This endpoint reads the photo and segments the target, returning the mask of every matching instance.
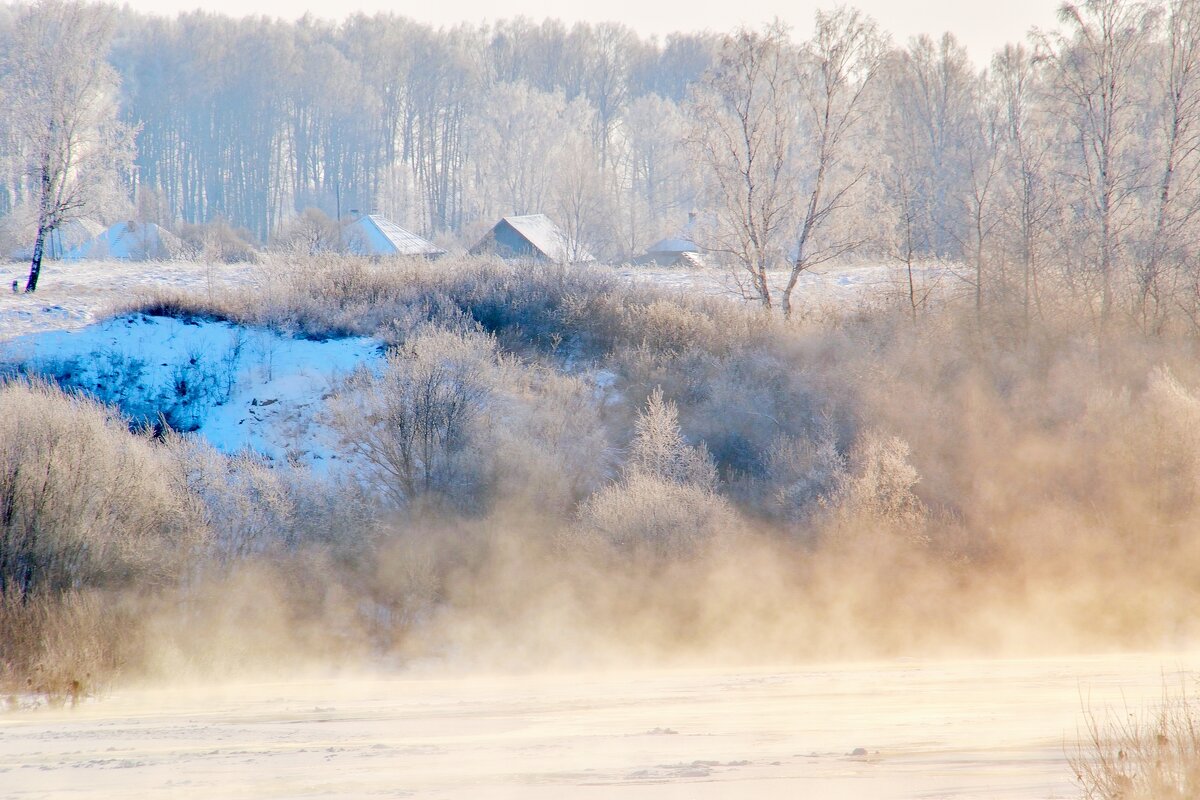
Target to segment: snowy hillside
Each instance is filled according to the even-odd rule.
[[[131,315],[108,318],[114,308],[164,289],[213,298],[241,287],[269,294],[273,265],[231,265],[189,262],[106,262],[48,263],[37,294],[0,292],[0,366],[50,376],[60,383],[116,405],[137,424],[155,425],[162,415],[174,429],[197,432],[227,453],[250,447],[277,462],[292,460],[323,472],[339,459],[332,434],[320,421],[322,399],[339,380],[360,365],[381,362],[380,343],[365,338],[320,342],[287,338],[272,332],[220,322]],[[898,280],[896,267],[868,266],[827,269],[803,275],[797,292],[800,305],[852,307],[881,298]],[[690,270],[594,266],[585,269],[610,273],[633,283],[647,282],[687,293],[740,298],[729,274],[718,269]],[[26,264],[0,264],[0,281],[23,283]],[[927,284],[946,279],[943,268],[928,264],[919,273]]]
[[[324,473],[338,460],[333,435],[319,418],[325,396],[356,367],[382,361],[380,342],[364,338],[321,341],[287,338],[266,329],[251,329],[225,322],[174,319],[137,314],[113,318],[77,331],[50,331],[22,336],[0,344],[0,360],[115,404],[136,423],[152,425],[162,416],[174,429],[197,432],[226,453],[250,448],[277,462],[302,463]]]

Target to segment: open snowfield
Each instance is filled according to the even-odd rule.
[[[801,308],[817,309],[834,305],[843,308],[877,304],[907,295],[907,272],[900,264],[864,264],[851,266],[821,266],[801,274],[794,292],[794,302]],[[727,270],[712,268],[698,269],[632,266],[614,267],[619,275],[630,280],[650,282],[679,291],[737,298],[747,297],[748,286],[739,285],[738,276]],[[967,285],[949,266],[931,263],[914,267],[915,288],[919,295],[929,292],[962,291]],[[785,271],[770,274],[770,287],[777,294],[783,291],[789,276]]]
[[[22,289],[30,266],[23,262],[0,262],[0,341],[22,334],[54,329],[77,329],[96,321],[116,305],[159,289],[175,289],[204,294],[238,286],[253,286],[262,279],[262,265],[205,263],[178,261],[142,263],[115,261],[83,261],[74,263],[48,262],[43,268],[38,291],[32,295],[10,292],[14,279]],[[803,308],[876,302],[888,294],[907,291],[904,269],[897,265],[863,265],[843,267],[821,267],[801,275],[796,291],[796,300]],[[677,291],[735,298],[743,295],[728,271],[712,268],[704,269],[622,266],[604,267],[629,280],[651,282]],[[916,270],[920,288],[946,290],[965,285],[945,267],[925,264]],[[786,281],[786,273],[774,274],[773,286],[779,290]]]
[[[96,321],[115,305],[135,299],[139,295],[162,289],[177,289],[199,293],[216,292],[227,287],[254,282],[259,273],[254,265],[205,263],[176,261],[143,263],[123,261],[81,261],[77,262],[45,262],[37,290],[34,294],[12,293],[11,286],[15,279],[23,290],[30,264],[22,262],[0,262],[0,340],[27,333],[56,329],[77,329]]]
[[[0,796],[8,798],[118,798],[404,797],[485,800],[493,798],[816,798],[832,800],[1025,800],[1075,797],[1066,758],[1082,721],[1082,707],[1140,710],[1161,696],[1163,686],[1193,688],[1198,655],[1141,655],[1064,659],[928,663],[915,661],[811,667],[795,671],[670,671],[534,677],[460,678],[421,674],[126,691],[72,710],[15,712],[0,716]]]

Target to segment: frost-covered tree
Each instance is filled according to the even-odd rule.
[[[32,200],[36,207],[36,234],[26,292],[36,291],[46,238],[65,222],[91,211],[113,189],[120,173],[131,163],[133,130],[117,121],[116,93],[118,76],[105,59],[113,28],[113,10],[70,0],[40,0],[22,11],[3,57],[3,91],[16,145],[30,182]]]
[[[1138,300],[1136,312],[1144,328],[1157,334],[1164,326],[1171,306],[1181,293],[1179,267],[1200,243],[1200,159],[1200,3],[1195,0],[1172,0],[1167,4],[1166,41],[1159,49],[1157,121],[1150,136],[1155,153],[1152,220],[1137,277]]]
[[[802,122],[809,134],[810,151],[804,153],[803,187],[804,203],[800,215],[788,281],[781,295],[784,314],[791,314],[793,293],[801,273],[815,266],[842,256],[864,243],[862,235],[830,236],[826,234],[836,216],[852,204],[854,191],[867,174],[866,162],[850,158],[853,151],[864,149],[855,139],[869,110],[869,95],[884,60],[887,44],[874,22],[856,10],[843,8],[830,13],[817,12],[815,36],[806,44],[800,64],[800,91],[802,98]]]
[[[1064,171],[1071,189],[1073,210],[1084,235],[1082,250],[1099,285],[1099,324],[1104,329],[1113,313],[1114,281],[1136,219],[1138,194],[1147,166],[1140,151],[1139,126],[1145,113],[1146,99],[1138,75],[1147,51],[1154,11],[1150,5],[1132,0],[1086,0],[1080,4],[1064,3],[1059,14],[1068,31],[1041,39],[1044,56],[1053,60],[1055,97],[1061,105],[1064,128],[1057,138],[1068,151],[1063,155]]]
[[[580,507],[579,524],[585,537],[602,541],[616,548],[638,552],[648,548],[650,553],[661,556],[686,554],[706,540],[732,532],[737,526],[737,517],[731,505],[716,492],[717,472],[707,448],[688,445],[679,429],[677,409],[657,388],[648,399],[635,424],[635,432],[621,480],[595,493]]]
[[[695,91],[690,107],[693,125],[688,141],[706,173],[706,192],[715,222],[700,244],[735,261],[738,276],[748,282],[747,293],[769,310],[774,305],[774,294],[768,280],[768,270],[782,262],[786,255],[799,194],[793,152],[801,136],[795,112],[798,96],[797,55],[786,28],[776,23],[760,33],[744,28],[727,37],[718,61]]]
[[[646,407],[639,415],[635,424],[635,435],[631,444],[626,471],[627,475],[640,474],[649,475],[668,482],[695,486],[711,492],[716,488],[717,474],[711,457],[704,445],[690,446],[684,439],[678,420],[678,410],[674,403],[664,399],[661,389],[657,387],[647,399]]]
[[[364,369],[351,377],[343,391],[331,401],[331,418],[347,450],[362,463],[377,486],[401,508],[417,501],[453,502],[465,507],[474,502],[480,459],[472,454],[487,389],[482,377],[494,356],[494,342],[479,335],[433,331],[413,336],[390,355],[386,368],[378,376]]]

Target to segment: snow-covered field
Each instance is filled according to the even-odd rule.
[[[201,294],[220,291],[231,286],[250,284],[256,280],[258,267],[239,263],[232,265],[175,261],[142,263],[123,261],[81,261],[77,262],[47,262],[43,267],[37,292],[29,295],[11,291],[12,282],[17,280],[19,289],[23,289],[30,266],[23,262],[0,262],[0,341],[20,334],[55,329],[76,329],[96,321],[111,307],[156,290],[177,289]]]
[[[1109,705],[1120,715],[1161,697],[1162,685],[1193,688],[1200,655],[1143,655],[1068,659],[929,663],[915,661],[829,666],[788,671],[671,671],[535,677],[461,678],[419,674],[126,691],[72,710],[21,712],[0,716],[0,796],[8,798],[204,798],[397,797],[484,800],[495,798],[813,798],[817,800],[1026,800],[1076,797],[1067,762],[1086,705],[1098,713]]]
[[[175,289],[201,294],[216,293],[231,287],[256,285],[262,277],[261,265],[203,263],[178,261],[142,263],[115,261],[83,261],[71,263],[49,261],[44,268],[36,294],[12,293],[10,287],[14,279],[23,288],[29,265],[22,262],[0,262],[0,340],[32,332],[55,329],[77,329],[98,320],[113,306],[156,290]],[[842,267],[822,267],[801,275],[795,295],[799,304],[812,307],[869,303],[907,291],[904,269],[897,265],[867,265]],[[741,292],[732,276],[724,270],[624,266],[603,268],[629,280],[646,281],[683,292],[740,298]],[[945,267],[933,264],[920,266],[916,271],[919,287],[951,290],[963,284]],[[772,276],[776,290],[787,280],[784,272]]]
[[[822,266],[800,274],[794,293],[794,301],[799,307],[816,309],[829,306],[845,308],[903,300],[908,291],[906,270],[899,264],[868,264],[855,266]],[[650,282],[683,292],[738,298],[747,297],[746,287],[739,285],[738,276],[726,270],[713,268],[699,269],[629,266],[613,268],[619,275],[630,280]],[[949,266],[931,263],[914,267],[914,287],[919,295],[931,291],[940,292],[962,290],[966,285]],[[785,271],[771,273],[770,286],[778,295],[785,287],[788,276]]]

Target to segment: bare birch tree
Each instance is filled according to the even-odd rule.
[[[689,141],[707,173],[707,187],[715,217],[713,229],[700,244],[707,250],[726,255],[736,261],[736,276],[749,282],[748,294],[770,310],[774,302],[767,271],[782,260],[794,221],[797,187],[792,155],[799,130],[794,109],[797,96],[795,54],[784,27],[776,23],[760,34],[744,28],[727,38],[717,63],[694,93],[690,107],[693,125]]]
[[[831,13],[817,12],[815,35],[805,48],[799,82],[803,99],[803,112],[813,146],[804,193],[806,197],[787,283],[782,293],[782,310],[790,316],[792,309],[792,295],[801,274],[812,267],[840,257],[862,244],[863,237],[840,237],[830,241],[821,241],[821,237],[834,216],[848,205],[852,192],[867,174],[867,163],[851,164],[847,157],[853,145],[853,138],[868,110],[866,96],[880,69],[886,50],[886,40],[880,35],[874,22],[854,9],[841,8]]]
[[[26,293],[37,289],[46,239],[64,223],[87,212],[116,181],[117,173],[131,162],[133,131],[116,120],[116,74],[104,59],[113,30],[112,10],[69,0],[41,0],[22,11],[8,52],[4,59],[4,89],[16,136],[32,184],[36,213],[36,235]]]
[[[964,147],[967,185],[964,200],[968,225],[964,251],[973,269],[972,283],[976,319],[980,319],[983,314],[986,274],[986,244],[1001,220],[994,207],[997,202],[999,178],[1003,165],[1004,131],[1002,97],[998,92],[993,91],[989,81],[983,79]]]
[[[1027,332],[1037,289],[1037,271],[1046,224],[1054,207],[1054,192],[1049,185],[1048,168],[1050,145],[1036,119],[1039,77],[1039,64],[1028,50],[1020,45],[1009,45],[996,55],[992,64],[992,73],[1002,96],[1005,131],[1005,203],[999,212],[1017,252],[1019,262],[1022,327]]]
[[[1112,313],[1114,280],[1125,237],[1130,227],[1138,189],[1143,181],[1143,168],[1134,154],[1138,116],[1138,91],[1135,84],[1136,68],[1143,55],[1150,30],[1151,8],[1134,0],[1086,0],[1082,4],[1064,3],[1058,13],[1068,32],[1042,37],[1043,53],[1055,64],[1056,88],[1064,107],[1074,157],[1067,157],[1066,174],[1075,187],[1078,213],[1090,233],[1092,253],[1100,286],[1099,326],[1105,330]]]
[[[1169,270],[1171,261],[1179,261],[1180,253],[1193,251],[1200,238],[1196,230],[1200,208],[1200,3],[1195,0],[1171,0],[1168,6],[1167,35],[1160,68],[1161,93],[1159,122],[1153,134],[1157,140],[1158,167],[1153,210],[1153,225],[1138,281],[1140,322],[1145,330],[1156,333],[1161,331],[1174,298],[1178,270]]]

